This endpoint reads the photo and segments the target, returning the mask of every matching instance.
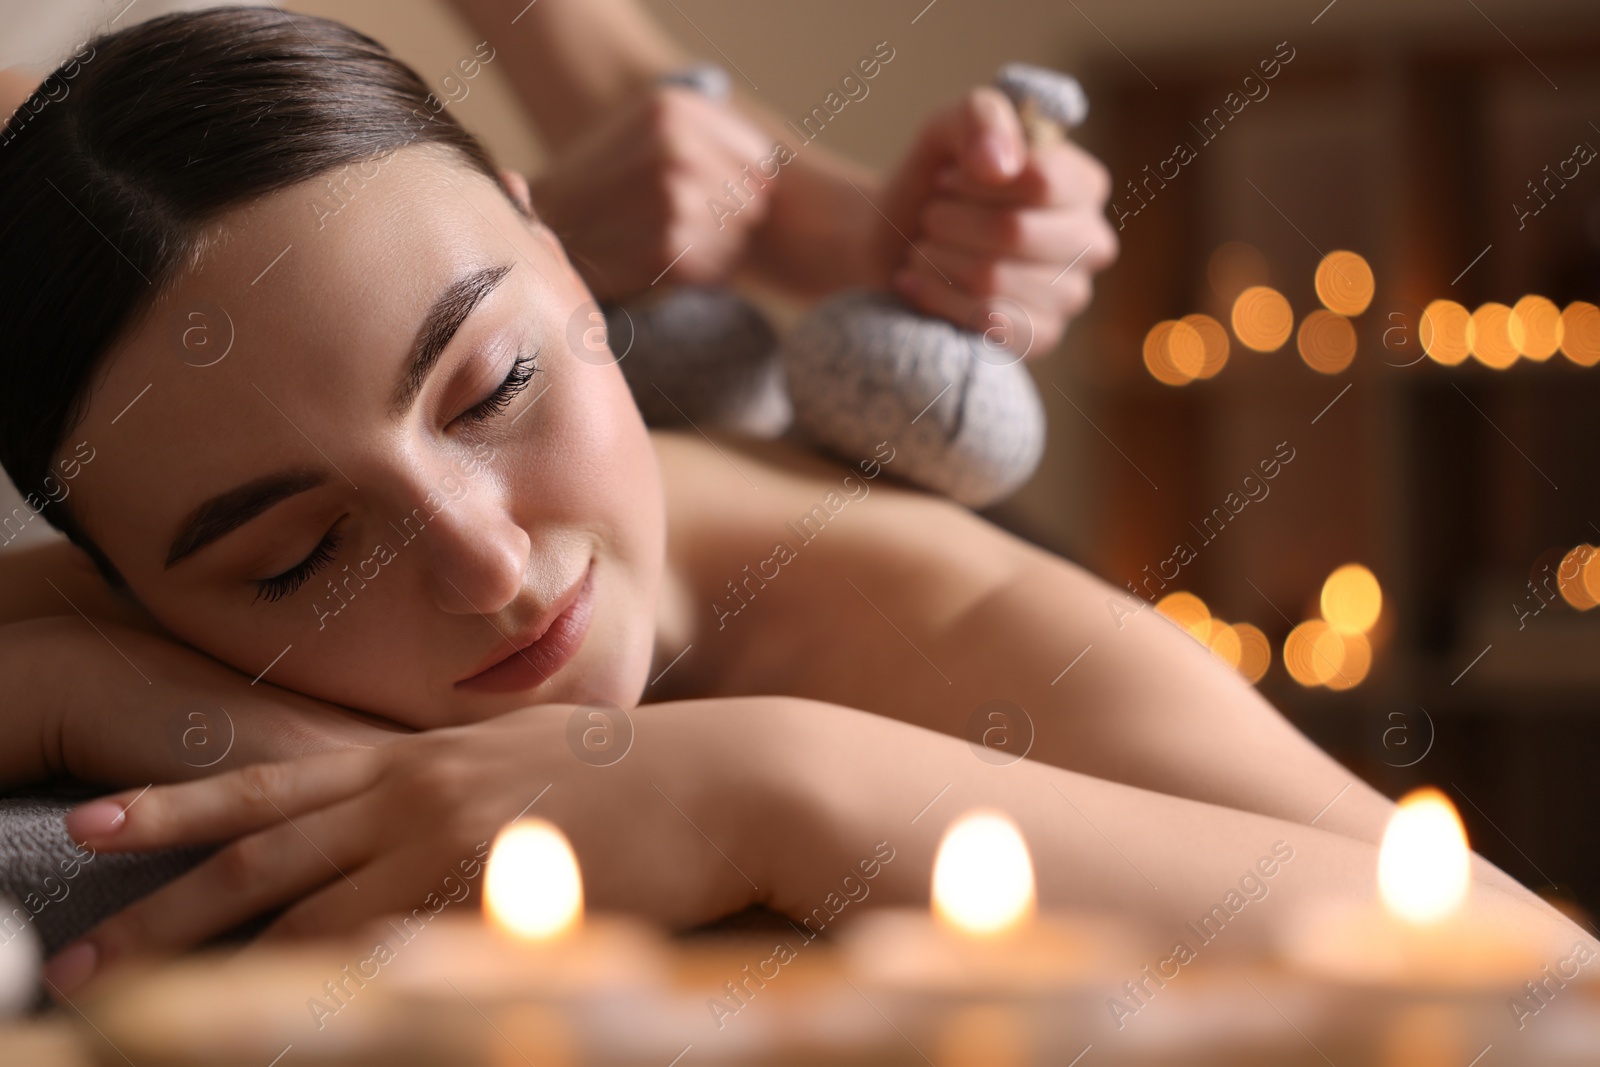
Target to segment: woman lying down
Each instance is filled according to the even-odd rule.
[[[221,843],[213,857],[97,927],[54,958],[48,976],[68,994],[134,954],[180,951],[279,908],[266,938],[340,934],[384,913],[408,911],[506,822],[526,811],[553,821],[572,839],[592,903],[687,928],[756,904],[804,916],[882,842],[895,851],[872,887],[884,904],[926,901],[934,848],[950,819],[980,805],[1009,812],[1031,845],[1043,902],[1129,910],[1173,925],[1202,912],[1278,841],[1294,851],[1273,888],[1281,907],[1311,895],[1370,896],[1388,803],[1301,737],[1235,673],[1151,611],[1129,617],[1119,591],[945,501],[892,485],[894,442],[854,470],[784,448],[646,431],[616,364],[574,358],[567,330],[590,296],[514,176],[499,176],[478,144],[443,114],[426,123],[423,83],[369,40],[330,22],[251,9],[155,20],[101,41],[67,97],[42,109],[1,152],[0,459],[24,494],[54,488],[44,514],[76,544],[7,555],[0,774],[12,786],[63,774],[128,787],[70,813],[70,834],[100,852]],[[1475,860],[1480,916],[1566,955],[1578,930],[1503,873]],[[1025,708],[1037,731],[1027,758],[1004,766],[978,759],[964,737],[974,711],[997,699]],[[620,760],[595,759],[570,738],[575,707],[630,708],[632,744]],[[173,742],[192,710],[225,710],[237,734],[213,767]],[[381,158],[381,170],[329,220],[308,209],[332,170]],[[233,338],[226,354],[186,343],[185,332],[225,322]]]

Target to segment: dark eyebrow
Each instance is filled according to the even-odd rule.
[[[321,485],[327,480],[327,473],[309,470],[291,470],[265,476],[210,498],[194,510],[181,526],[171,545],[165,566],[170,568],[185,558],[253,519],[283,500]]]
[[[395,391],[391,408],[394,416],[404,415],[414,402],[429,372],[462,324],[480,302],[489,295],[512,268],[509,263],[480,269],[458,278],[443,291],[426,314],[418,331],[401,380]]]

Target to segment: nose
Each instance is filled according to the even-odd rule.
[[[455,495],[435,490],[441,506],[431,519],[424,543],[429,556],[431,592],[439,609],[452,614],[495,614],[513,601],[523,590],[530,563],[531,539],[506,508],[503,493],[489,478],[457,480]]]

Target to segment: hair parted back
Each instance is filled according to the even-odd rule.
[[[492,180],[496,169],[482,145],[443,110],[419,76],[376,41],[336,21],[264,7],[221,7],[161,16],[91,40],[45,80],[0,131],[0,461],[32,508],[79,543],[113,580],[116,572],[74,522],[51,462],[80,416],[96,369],[106,351],[196,253],[206,226],[231,208],[346,165],[367,161],[411,145],[445,146]]]

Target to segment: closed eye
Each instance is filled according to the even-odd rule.
[[[525,350],[520,352],[506,376],[497,388],[488,397],[456,417],[469,423],[480,423],[503,413],[507,408],[527,387],[539,369],[536,364],[537,350]]]
[[[256,600],[276,601],[292,595],[307,581],[332,561],[341,539],[339,527],[345,517],[341,517],[327,532],[315,548],[302,561],[280,574],[264,579],[256,580],[257,590]]]

